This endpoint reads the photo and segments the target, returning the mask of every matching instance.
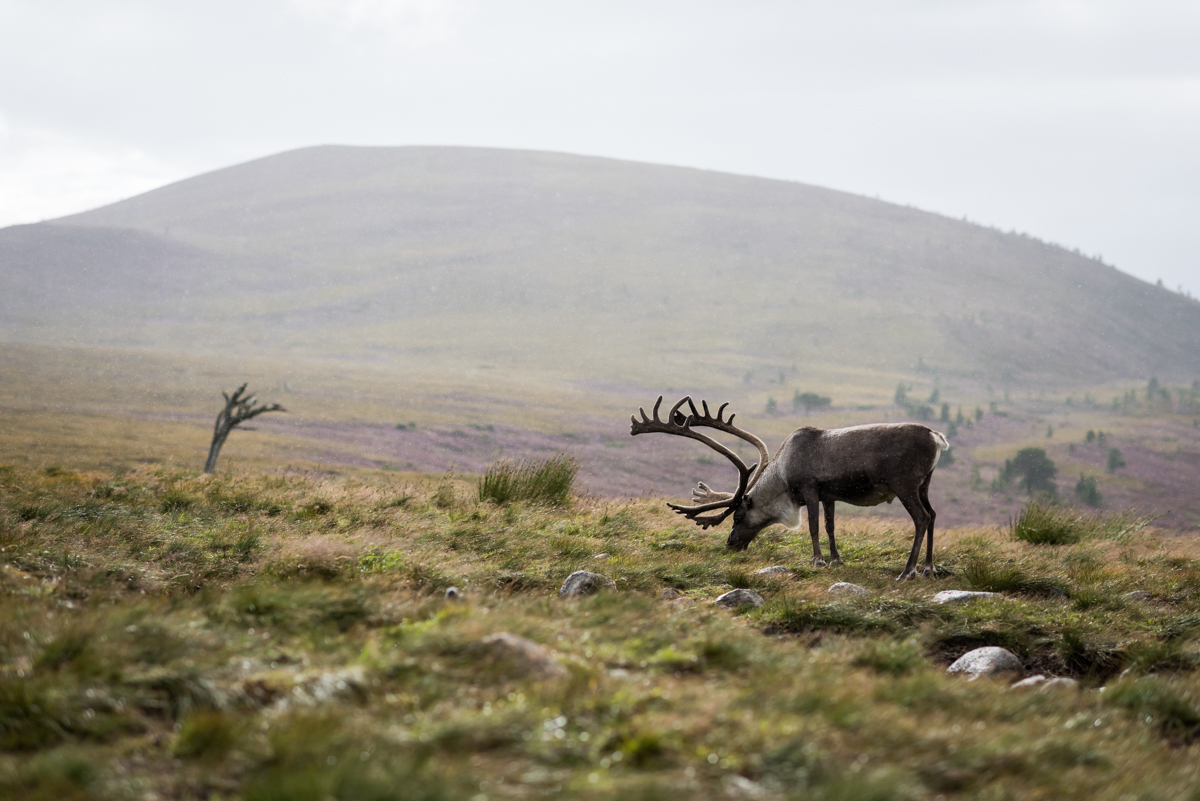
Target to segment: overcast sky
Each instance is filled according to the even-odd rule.
[[[1061,2],[1055,1],[795,2],[437,2],[433,0],[0,1],[0,225],[42,220],[100,205],[205,171],[304,145],[331,143],[384,145],[447,144],[555,150],[775,177],[838,188],[1037,236],[1097,256],[1139,277],[1200,292],[1200,2]]]

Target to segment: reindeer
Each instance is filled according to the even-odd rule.
[[[738,490],[733,493],[715,492],[702,482],[692,491],[693,506],[667,505],[705,529],[719,524],[732,513],[734,523],[726,544],[731,550],[745,550],[761,530],[775,523],[798,529],[802,507],[807,509],[815,566],[825,566],[819,539],[819,507],[823,504],[832,565],[842,564],[834,536],[834,503],[840,501],[858,506],[873,506],[899,498],[915,524],[915,538],[908,561],[897,580],[914,578],[923,540],[927,542],[926,558],[922,573],[932,577],[936,571],[933,559],[935,513],[928,499],[928,488],[941,452],[949,447],[944,435],[918,423],[874,424],[827,430],[804,426],[790,435],[772,460],[762,439],[733,425],[734,413],[724,420],[725,403],[713,418],[704,400],[701,414],[688,395],[674,404],[664,421],[658,417],[663,398],[659,395],[651,418],[639,407],[641,420],[631,416],[631,434],[664,433],[699,440],[730,460],[739,472]],[[696,428],[709,428],[735,436],[757,447],[761,460],[749,468],[737,454]],[[680,410],[686,402],[689,414]]]

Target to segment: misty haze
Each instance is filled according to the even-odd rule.
[[[1180,5],[1145,14],[1065,3],[891,8],[613,6],[608,11],[423,2],[273,2],[270,9],[166,9],[129,0],[104,10],[0,3],[0,297],[0,796],[18,798],[1191,798],[1200,710],[1200,308],[1195,268],[1193,106],[1200,18]],[[151,117],[135,98],[161,98]]]

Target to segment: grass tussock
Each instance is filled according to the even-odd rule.
[[[1077,544],[1083,541],[1104,539],[1123,542],[1152,523],[1155,518],[1151,516],[1143,516],[1129,510],[1107,515],[1099,512],[1082,512],[1073,508],[1060,505],[1046,498],[1035,498],[1020,511],[1010,524],[1010,533],[1013,539],[1035,545],[1049,545],[1056,546]]]
[[[478,483],[478,500],[503,505],[519,501],[552,506],[563,506],[568,502],[579,467],[578,461],[570,455],[559,454],[544,460],[525,460],[518,462],[503,460],[491,463]]]
[[[1034,500],[1024,507],[1010,524],[1011,535],[1014,539],[1036,545],[1068,545],[1080,542],[1090,530],[1087,518],[1072,510],[1052,503],[1040,498]]]
[[[1044,576],[1029,575],[1022,566],[1011,560],[1006,561],[985,555],[975,554],[968,557],[961,569],[961,576],[968,588],[972,590],[1002,593],[1021,593],[1041,595],[1065,595],[1060,580]]]

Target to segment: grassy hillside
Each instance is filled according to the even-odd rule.
[[[1009,385],[1073,385],[1152,375],[1189,382],[1200,374],[1200,304],[1124,275],[1113,268],[1031,239],[853,195],[801,184],[560,154],[456,148],[319,148],[289,152],[186,180],[110,206],[48,224],[0,230],[0,257],[6,264],[1,314],[9,340],[110,343],[204,352],[255,351],[291,356],[328,356],[556,370],[569,377],[729,387],[750,374],[810,373],[836,363],[891,376],[917,367]],[[105,286],[140,287],[138,296],[113,303]]]
[[[205,357],[103,348],[0,345],[0,459],[33,470],[66,464],[89,470],[121,471],[149,465],[198,470],[207,452],[221,393],[247,380],[266,402],[281,402],[289,412],[257,418],[248,430],[236,429],[222,454],[218,470],[293,468],[343,471],[378,470],[407,473],[477,473],[496,457],[519,459],[567,451],[580,460],[580,488],[599,497],[637,498],[647,493],[685,499],[696,480],[726,488],[736,479],[731,466],[699,444],[674,437],[629,437],[629,415],[666,388],[623,383],[600,384],[566,381],[553,371],[456,370],[417,362],[398,369],[389,363]],[[1110,511],[1136,506],[1178,533],[1200,530],[1200,507],[1194,489],[1200,478],[1200,395],[1189,386],[1162,385],[1151,402],[1144,382],[1100,386],[1075,394],[975,393],[969,382],[938,380],[926,373],[907,383],[914,402],[899,408],[878,376],[846,370],[828,372],[820,389],[841,385],[833,405],[807,414],[787,400],[794,387],[760,380],[708,398],[732,401],[740,423],[775,448],[800,425],[831,427],[875,421],[912,419],[925,408],[933,419],[927,422],[950,435],[953,452],[939,464],[930,492],[941,523],[952,525],[1004,523],[1028,498],[1017,481],[997,482],[1001,469],[1022,448],[1042,448],[1058,467],[1058,494],[1065,503],[1083,504],[1073,489],[1082,474],[1097,484],[1099,508]],[[839,516],[865,514],[904,517],[899,503],[865,510],[839,504]],[[936,391],[951,420],[943,422],[928,401]],[[1109,472],[1106,457],[1115,447],[1126,465]],[[1087,431],[1104,432],[1104,442],[1088,441]],[[774,415],[764,409],[772,396],[780,401]]]
[[[479,503],[472,482],[332,477],[312,472],[243,472],[208,478],[155,467],[120,475],[2,467],[0,488],[0,795],[44,799],[132,797],[298,799],[440,798],[1023,798],[1194,798],[1200,718],[1200,563],[1192,543],[1162,537],[1131,516],[1090,524],[1077,544],[1034,547],[995,527],[941,532],[938,555],[944,578],[895,584],[906,553],[908,532],[879,522],[851,521],[840,536],[845,568],[812,569],[807,538],[773,531],[733,556],[655,502],[574,502],[562,508]],[[949,661],[980,645],[1002,645],[1019,656],[1024,672],[1077,678],[1079,688],[1011,690],[1009,679],[968,681],[945,673]],[[612,577],[615,589],[581,600],[560,600],[555,591],[567,574],[583,567]],[[732,613],[710,605],[723,590],[747,585],[766,598],[762,609]],[[935,591],[962,588],[999,591],[1002,597],[960,606],[932,604]],[[872,594],[847,597],[826,592],[834,580],[858,583]],[[787,575],[755,575],[770,564],[791,568]],[[681,592],[681,601],[659,600],[664,587]]]

